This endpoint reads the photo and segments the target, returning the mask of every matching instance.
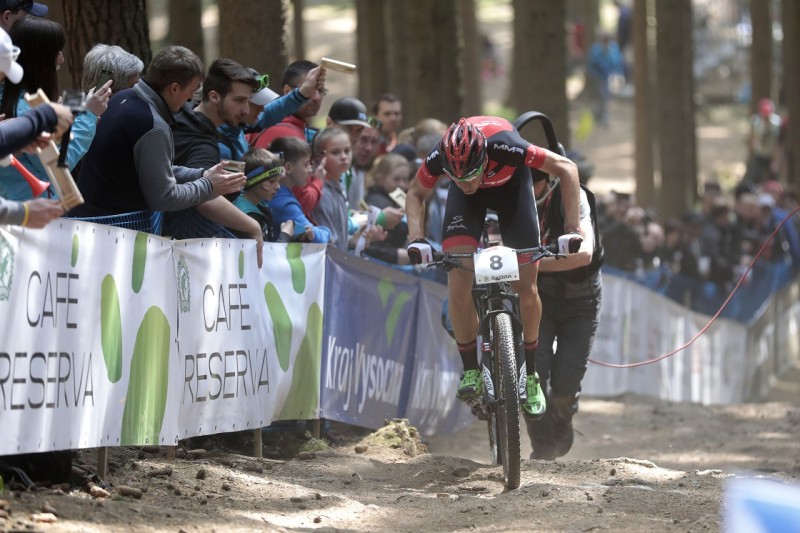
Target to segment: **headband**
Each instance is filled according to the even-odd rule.
[[[262,164],[261,166],[256,167],[246,174],[245,189],[248,189],[268,179],[281,175],[283,171],[283,166],[277,166],[267,170]]]

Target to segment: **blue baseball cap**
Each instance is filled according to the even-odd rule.
[[[48,12],[48,8],[46,5],[35,2],[31,0],[0,0],[0,13],[7,11],[12,11],[21,9],[32,15],[40,17],[46,16]]]

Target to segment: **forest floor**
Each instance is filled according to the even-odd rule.
[[[0,531],[85,532],[144,532],[355,531],[363,532],[428,531],[716,531],[723,528],[724,504],[730,480],[765,478],[796,485],[800,470],[800,370],[794,368],[777,382],[764,402],[722,406],[678,404],[640,396],[583,399],[575,420],[576,442],[570,454],[553,462],[528,461],[529,444],[523,435],[524,455],[521,488],[504,492],[501,467],[489,465],[485,425],[478,422],[458,434],[422,440],[403,423],[392,423],[374,434],[338,426],[325,435],[331,445],[300,453],[288,434],[265,441],[265,460],[249,456],[249,435],[220,437],[204,452],[179,449],[176,459],[167,459],[163,448],[111,448],[105,489],[85,485],[96,465],[96,451],[84,449],[75,458],[77,483],[29,490],[7,490],[0,495]],[[612,122],[608,130],[597,129],[575,145],[597,166],[591,185],[601,193],[613,190],[633,191],[633,145],[631,100],[615,99],[611,105]],[[724,177],[740,171],[744,123],[742,111],[733,105],[707,109],[698,115],[698,146],[701,175]],[[310,33],[310,57],[329,55],[347,61],[353,58],[343,33],[352,32],[352,24],[315,9],[307,13],[321,31]],[[331,75],[332,102],[336,95],[355,94],[354,88],[339,84]],[[498,44],[502,47],[509,35],[498,30]],[[485,24],[502,24],[501,15]]]

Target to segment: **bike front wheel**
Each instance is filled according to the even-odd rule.
[[[492,318],[493,368],[496,404],[496,410],[490,418],[490,435],[496,437],[491,444],[502,463],[505,483],[505,487],[510,490],[518,488],[520,484],[521,454],[520,449],[520,422],[519,418],[520,406],[513,328],[509,315],[505,313],[499,313]]]

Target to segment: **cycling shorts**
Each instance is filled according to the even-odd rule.
[[[500,230],[504,246],[517,249],[534,247],[540,244],[539,228],[535,201],[533,196],[531,172],[528,167],[522,166],[517,168],[510,180],[501,186],[482,188],[472,195],[466,195],[454,182],[450,183],[443,223],[443,249],[447,250],[457,246],[469,246],[477,249],[483,230],[485,217],[488,209],[494,210],[498,216]]]

